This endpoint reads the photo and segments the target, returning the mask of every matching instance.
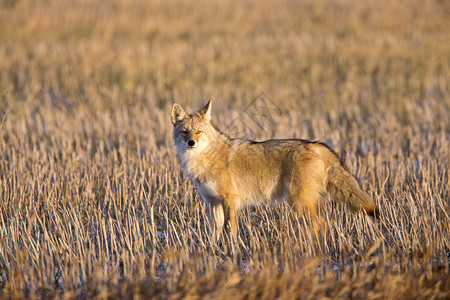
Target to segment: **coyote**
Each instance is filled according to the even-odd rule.
[[[208,208],[207,212],[209,221],[214,233],[222,231],[223,226],[230,226],[233,233],[237,233],[236,217],[239,210],[247,205],[265,203],[285,199],[299,216],[309,212],[317,235],[324,226],[324,219],[318,213],[318,204],[320,199],[327,191],[346,203],[354,210],[363,210],[374,217],[377,212],[374,200],[359,187],[358,183],[335,153],[328,146],[321,142],[298,139],[276,139],[259,142],[248,140],[230,138],[211,124],[211,100],[206,105],[196,113],[189,114],[178,104],[174,102],[171,113],[171,119],[174,126],[173,135],[178,157],[185,174],[193,181],[201,197],[206,201]]]

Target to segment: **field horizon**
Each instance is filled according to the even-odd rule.
[[[0,298],[13,299],[131,299],[210,299],[448,299],[450,295],[450,41],[450,2],[409,0],[396,3],[387,0],[263,1],[182,1],[0,0]],[[341,157],[363,187],[375,200],[382,216],[376,221],[362,213],[354,213],[328,196],[320,206],[331,233],[317,242],[307,218],[296,216],[286,204],[246,208],[239,215],[238,236],[233,240],[225,236],[219,241],[209,238],[204,205],[194,186],[182,172],[172,139],[171,106],[175,101],[191,112],[201,108],[208,99],[213,99],[212,120],[218,128],[231,136],[262,140],[273,138],[299,138],[323,141]]]

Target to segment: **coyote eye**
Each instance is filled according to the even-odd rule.
[[[182,129],[182,134],[184,135],[188,134],[188,132],[185,128],[183,131]]]
[[[203,132],[199,130],[195,132],[197,133],[195,134],[199,135]]]

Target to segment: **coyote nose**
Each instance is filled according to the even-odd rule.
[[[188,142],[188,146],[192,147],[195,146],[195,141],[193,140],[189,140]]]

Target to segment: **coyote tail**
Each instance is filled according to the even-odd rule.
[[[330,167],[328,171],[327,190],[332,193],[339,200],[349,205],[352,210],[364,210],[369,215],[375,218],[379,217],[379,212],[372,197],[367,193],[361,189],[357,181],[341,163],[335,163]]]

